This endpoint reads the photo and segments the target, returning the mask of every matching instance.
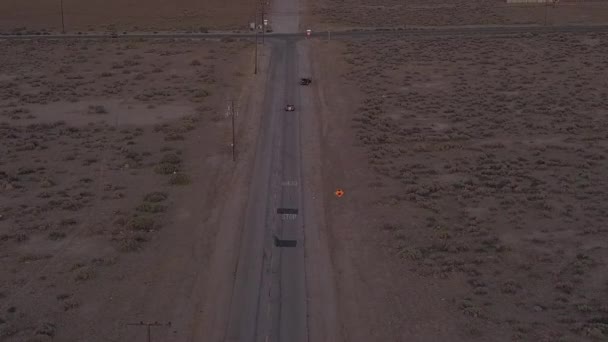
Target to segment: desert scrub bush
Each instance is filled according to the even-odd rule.
[[[53,180],[46,178],[45,178],[40,182],[40,186],[43,188],[49,188],[55,186],[56,184]]]
[[[54,241],[62,239],[66,237],[66,234],[63,232],[54,231],[54,232],[49,233],[49,239]]]
[[[181,163],[181,157],[176,154],[172,153],[168,153],[163,156],[161,160],[161,163],[166,163],[175,165]]]
[[[59,225],[64,227],[73,225],[77,224],[77,221],[75,219],[71,218],[66,218],[68,219],[62,219],[59,223]]]
[[[141,234],[132,234],[130,235],[125,235],[115,239],[119,244],[118,249],[123,252],[134,252],[140,250],[142,247],[143,243],[148,240]]]
[[[574,289],[574,287],[572,283],[567,281],[560,281],[555,284],[555,288],[563,293],[567,294],[571,294]]]
[[[176,132],[169,132],[164,138],[165,141],[179,141],[184,140],[184,136]]]
[[[417,261],[423,259],[424,257],[423,253],[420,249],[408,247],[405,247],[400,249],[398,253],[399,257],[403,258],[404,259],[408,259],[413,261]]]
[[[521,285],[519,285],[516,281],[512,280],[507,280],[502,284],[500,289],[502,293],[507,294],[515,294],[521,289]]]
[[[155,203],[153,203],[145,202],[136,207],[137,211],[149,213],[155,213],[164,212],[166,209],[166,207],[162,205]]]
[[[56,325],[50,322],[41,322],[36,328],[34,332],[35,337],[36,336],[43,336],[45,337],[40,339],[34,338],[33,341],[40,341],[55,337],[56,331]]]
[[[200,89],[194,93],[195,98],[204,98],[210,96],[210,92],[204,89]]]
[[[85,267],[81,269],[80,269],[78,273],[76,274],[75,279],[78,282],[86,281],[91,279],[94,278],[95,274],[93,270],[91,268]]]
[[[170,163],[159,163],[154,169],[155,172],[162,175],[167,175],[176,173],[178,170],[178,166]]]
[[[200,61],[195,59],[196,60],[192,60],[190,64],[192,66],[200,66],[201,64],[201,62]]]
[[[34,262],[37,261],[47,259],[49,259],[53,256],[46,254],[27,254],[25,255],[24,255],[19,258],[19,262],[24,263]]]
[[[88,108],[88,113],[91,114],[107,114],[108,112],[106,108],[104,106],[100,105],[90,105]]]
[[[163,201],[167,199],[168,197],[167,193],[161,192],[153,192],[149,193],[144,196],[144,200],[145,202],[154,203],[158,203]]]
[[[474,304],[469,300],[466,299],[461,302],[460,307],[461,310],[465,315],[473,317],[483,317],[482,313],[481,308]]]
[[[127,223],[127,227],[132,230],[137,231],[149,231],[153,230],[155,226],[155,222],[153,218],[152,217],[144,216],[133,216]]]
[[[191,183],[191,180],[189,176],[185,174],[181,173],[176,173],[178,174],[173,174],[169,180],[169,184],[171,185],[175,185],[182,186],[187,185]]]

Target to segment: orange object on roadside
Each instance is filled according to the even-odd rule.
[[[335,191],[335,195],[339,198],[340,198],[344,195],[344,191],[342,189],[338,189]]]

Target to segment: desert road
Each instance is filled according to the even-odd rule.
[[[551,26],[531,25],[480,25],[458,26],[420,26],[390,27],[367,27],[330,31],[322,30],[318,31],[313,29],[310,34],[310,38],[353,38],[380,35],[393,35],[401,37],[417,36],[492,35],[517,34],[566,33],[585,33],[604,32],[608,31],[608,25],[596,24],[594,25],[555,25]],[[130,39],[134,38],[149,39],[212,39],[233,38],[252,39],[256,37],[256,33],[248,32],[217,32],[203,33],[181,32],[151,32],[89,33],[48,34],[38,34],[0,35],[0,40],[20,40],[43,39],[53,40],[88,39]],[[283,31],[276,28],[281,26],[273,21],[274,32],[265,33],[267,39],[300,40],[307,38],[306,32],[303,30]],[[288,25],[295,21],[293,15],[282,21]],[[261,39],[261,32],[257,37]]]
[[[230,318],[225,341],[307,341],[306,269],[304,260],[305,230],[303,218],[305,214],[302,207],[299,115],[304,102],[298,97],[295,44],[291,42],[273,42],[269,80],[266,91],[265,111],[256,154],[257,158],[252,176],[252,190],[245,215],[246,226],[243,231],[240,253],[230,308]],[[288,103],[295,105],[296,112],[285,112],[283,108]]]
[[[242,222],[241,233],[233,247],[237,252],[235,269],[216,266],[218,272],[230,273],[219,277],[230,280],[228,284],[216,287],[213,299],[222,298],[207,305],[207,310],[222,312],[204,334],[209,341],[259,341],[263,342],[282,341],[302,342],[311,340],[320,341],[335,341],[336,313],[327,242],[322,243],[319,237],[322,221],[313,198],[311,184],[316,184],[317,175],[311,171],[321,160],[310,148],[316,142],[310,139],[319,133],[314,129],[314,86],[300,86],[300,77],[310,76],[309,48],[306,41],[292,39],[265,39],[265,46],[259,46],[267,51],[265,68],[261,69],[258,76],[266,78],[262,106],[262,112],[250,181],[250,188]],[[271,17],[276,32],[297,33],[299,22],[292,17],[286,18]],[[288,12],[297,5],[297,1],[275,2],[275,13]],[[284,111],[287,104],[295,105],[295,111]],[[221,264],[224,259],[220,256],[215,259]]]

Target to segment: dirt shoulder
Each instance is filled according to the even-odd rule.
[[[205,268],[213,247],[216,227],[210,219],[221,204],[231,183],[231,129],[227,110],[228,96],[244,101],[240,87],[248,81],[252,47],[248,42],[219,42],[130,41],[112,42],[73,41],[69,42],[29,41],[25,42],[1,42],[4,64],[0,68],[0,240],[2,264],[0,271],[0,339],[8,341],[40,340],[101,341],[145,336],[145,329],[126,325],[141,321],[173,322],[171,327],[159,328],[159,332],[183,337],[185,328],[175,321],[182,309],[191,307],[182,303],[205,276]],[[239,134],[250,134],[244,128]]]
[[[461,25],[504,25],[527,24],[545,25],[604,24],[608,23],[608,4],[603,1],[561,1],[556,5],[507,3],[503,0],[457,0],[453,1],[439,0],[433,1],[413,0],[409,1],[391,0],[370,1],[354,0],[337,1],[321,0],[308,5],[308,10],[303,22],[306,26],[318,31],[332,30],[344,28],[370,27],[434,26]]]
[[[590,340],[605,338],[607,303],[604,299],[607,250],[599,242],[607,235],[603,223],[607,142],[604,136],[605,80],[599,76],[606,67],[602,57],[608,48],[607,36],[556,34],[494,37],[375,38],[343,42],[317,42],[317,77],[323,86],[324,169],[328,192],[326,217],[333,239],[333,258],[338,275],[339,311],[346,340],[360,341],[413,340],[419,341]],[[347,194],[338,200],[329,192],[338,186]],[[340,56],[342,61],[326,65],[327,56]]]

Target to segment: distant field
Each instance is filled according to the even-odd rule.
[[[103,30],[107,29],[128,30],[167,30],[232,29],[246,28],[254,12],[254,2],[241,0],[206,0],[202,1],[188,0],[165,1],[157,0],[110,0],[104,1],[86,0],[82,1],[74,0],[64,0],[64,9],[66,29],[70,31]],[[0,1],[0,31],[12,31],[19,28],[27,30],[40,30],[44,29],[56,31],[61,29],[61,9],[59,0],[48,1],[38,0],[23,0],[19,1]]]
[[[310,7],[311,15],[307,23],[318,30],[341,27],[371,26],[369,27],[413,25],[433,26],[452,25],[494,25],[517,24],[544,24],[546,14],[547,24],[580,24],[603,23],[608,22],[608,1],[562,1],[555,6],[536,3],[522,4],[509,4],[501,0],[412,0],[408,1],[396,0],[346,0],[338,2],[329,0],[319,0]]]

